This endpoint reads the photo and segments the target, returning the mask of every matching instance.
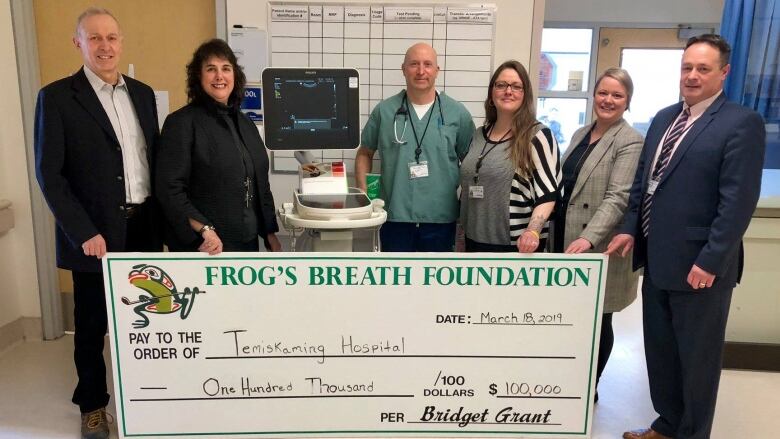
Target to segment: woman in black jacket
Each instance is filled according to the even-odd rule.
[[[266,249],[280,252],[281,246],[275,234],[278,230],[273,199],[268,179],[269,164],[265,148],[256,126],[239,109],[246,78],[231,48],[223,40],[213,39],[202,44],[195,52],[191,61],[187,66],[187,88],[189,104],[169,115],[165,122],[159,143],[156,173],[156,193],[169,224],[166,242],[171,251],[199,251],[215,254],[225,251],[259,251],[258,235],[264,239]]]

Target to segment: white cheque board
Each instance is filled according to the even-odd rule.
[[[435,254],[321,253],[306,255],[291,253],[231,253],[213,257],[192,253],[109,253],[104,263],[119,433],[121,437],[196,437],[201,438],[393,436],[502,437],[588,437],[591,429],[593,381],[607,261],[602,255]]]

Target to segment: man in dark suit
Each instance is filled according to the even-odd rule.
[[[154,94],[151,87],[120,74],[119,65],[123,38],[117,21],[106,9],[90,8],[79,17],[73,42],[82,55],[84,66],[74,75],[51,83],[40,91],[36,108],[35,143],[37,180],[56,220],[57,263],[60,268],[71,270],[73,277],[75,312],[74,358],[79,380],[72,399],[82,412],[82,437],[90,439],[109,437],[105,409],[109,399],[106,382],[106,368],[103,357],[104,337],[108,328],[101,260],[107,251],[162,251],[153,210],[151,172],[154,143],[159,132]]]
[[[720,375],[724,337],[732,291],[741,276],[743,261],[742,239],[759,198],[765,143],[764,122],[759,114],[727,100],[721,89],[729,70],[730,47],[719,35],[707,34],[688,40],[682,59],[680,88],[684,101],[659,111],[649,128],[633,185],[621,233],[612,240],[606,254],[619,252],[624,256],[633,249],[634,269],[645,267],[643,286],[643,317],[646,358],[652,402],[659,415],[649,428],[623,433],[626,439],[702,439],[710,436]]]

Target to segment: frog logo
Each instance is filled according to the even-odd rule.
[[[181,319],[187,319],[192,309],[196,295],[206,293],[195,287],[191,290],[188,286],[182,293],[178,291],[173,281],[167,273],[157,266],[145,264],[134,265],[127,278],[131,284],[147,293],[139,295],[137,301],[132,301],[125,297],[120,298],[123,304],[131,306],[135,304],[134,311],[140,318],[133,322],[133,327],[138,329],[147,327],[150,322],[147,314],[170,314],[180,312]]]

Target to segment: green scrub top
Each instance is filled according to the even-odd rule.
[[[408,114],[396,114],[402,104],[405,90],[398,94],[382,101],[374,108],[362,132],[361,145],[374,151],[378,150],[381,158],[380,198],[384,199],[389,221],[423,223],[450,223],[457,220],[459,213],[459,203],[456,193],[459,182],[459,163],[468,150],[475,127],[472,117],[464,105],[442,93],[420,120],[410,102]],[[428,177],[410,178],[410,163],[415,163],[415,152],[417,145],[411,124],[414,124],[418,139],[422,141],[420,163],[427,161]],[[427,133],[422,137],[429,117],[431,118]],[[405,143],[396,143],[396,134]],[[394,135],[394,120],[396,127]]]

